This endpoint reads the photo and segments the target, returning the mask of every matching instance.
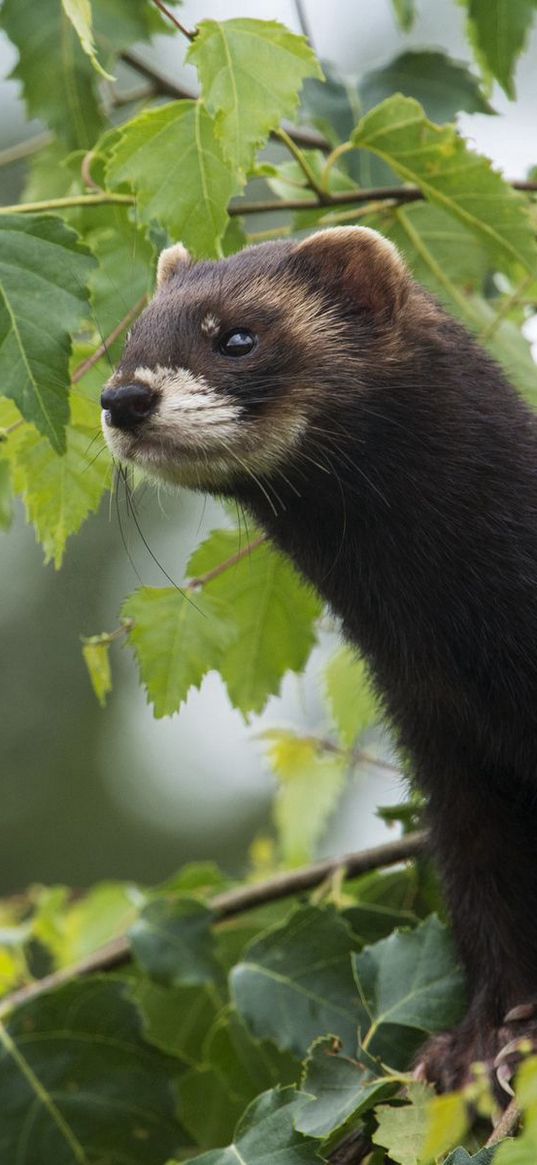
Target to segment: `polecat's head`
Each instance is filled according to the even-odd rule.
[[[176,483],[218,491],[251,472],[265,474],[287,462],[311,426],[318,426],[324,414],[341,405],[343,392],[359,393],[377,362],[396,358],[410,278],[394,246],[377,233],[364,227],[326,229],[301,242],[263,243],[219,262],[194,262],[180,243],[160,254],[157,293],[130,333],[118,368],[102,395],[104,434],[113,453],[119,460],[134,462],[154,476]]]

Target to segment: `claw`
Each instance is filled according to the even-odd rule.
[[[414,1081],[421,1083],[428,1083],[428,1080],[425,1063],[424,1061],[420,1061],[415,1067],[412,1073],[412,1077]]]
[[[522,1003],[511,1008],[506,1014],[503,1021],[505,1023],[509,1023],[532,1018],[536,1015],[537,1009],[537,1004],[534,1002],[529,1002],[525,1003]]]
[[[516,1054],[523,1050],[522,1046],[524,1041],[518,1038],[516,1038],[511,1040],[502,1047],[498,1053],[494,1061],[494,1067],[499,1068],[502,1063],[508,1059],[511,1055]]]
[[[501,1063],[496,1071],[496,1076],[498,1083],[502,1089],[504,1091],[513,1097],[515,1095],[510,1082],[512,1074],[509,1064]]]

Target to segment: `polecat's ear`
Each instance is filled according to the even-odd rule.
[[[375,230],[366,227],[350,226],[324,229],[310,236],[298,245],[294,255],[313,264],[321,286],[332,285],[364,308],[376,314],[380,313],[393,315],[406,299],[411,281],[409,273],[396,247]]]
[[[165,249],[159,255],[157,270],[157,287],[161,287],[165,283],[174,275],[183,264],[190,264],[192,260],[189,253],[182,243],[177,243]]]

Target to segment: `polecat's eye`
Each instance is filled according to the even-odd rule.
[[[219,349],[222,354],[227,356],[238,357],[246,355],[252,351],[256,345],[257,339],[253,333],[246,329],[235,329],[223,335],[219,342]]]

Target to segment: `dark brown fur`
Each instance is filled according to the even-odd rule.
[[[306,418],[305,430],[281,460],[255,480],[237,468],[217,487],[200,477],[200,486],[233,496],[245,505],[341,618],[345,636],[364,654],[401,750],[428,799],[430,827],[470,991],[470,1010],[459,1031],[431,1045],[422,1060],[425,1072],[446,1088],[464,1081],[472,1058],[493,1058],[501,1041],[526,1029],[520,1023],[501,1028],[506,1009],[537,996],[537,530],[537,435],[534,415],[468,333],[411,280],[399,260],[368,235],[326,231],[304,244],[288,243],[254,248],[220,264],[179,264],[134,331],[117,376],[125,384],[138,364],[184,366],[241,405],[243,434],[289,425],[298,413]],[[260,334],[259,349],[251,356],[227,363],[199,334],[199,317],[211,310],[226,327],[243,325]]]

